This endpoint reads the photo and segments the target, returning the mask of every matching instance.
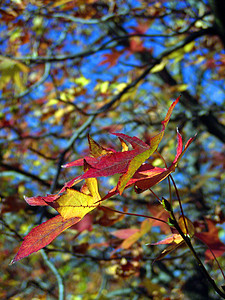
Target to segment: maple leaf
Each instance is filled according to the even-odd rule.
[[[112,133],[115,135],[131,144],[134,150],[126,150],[124,145],[122,142],[122,152],[118,152],[114,150],[107,150],[100,155],[101,151],[98,151],[98,157],[97,154],[93,158],[92,143],[91,145],[89,140],[90,149],[90,153],[92,156],[87,156],[83,159],[80,159],[68,164],[63,166],[64,167],[76,166],[81,165],[85,163],[89,166],[88,170],[82,175],[75,179],[85,179],[89,178],[107,176],[111,176],[117,174],[125,173],[132,158],[133,158],[140,153],[144,151],[149,146],[139,139],[135,137],[130,137],[124,134],[118,133]],[[103,148],[95,142],[95,147]]]
[[[133,244],[137,241],[151,229],[152,225],[152,220],[146,219],[141,224],[141,228],[139,229],[132,229],[130,228],[126,229],[122,229],[112,232],[111,234],[121,239],[125,239],[124,240],[112,253],[113,253],[119,249],[121,248],[126,249],[130,248]]]
[[[36,252],[49,244],[60,234],[65,230],[80,221],[80,218],[76,217],[71,218],[66,220],[64,220],[62,216],[58,215],[51,219],[32,229],[29,234],[25,237],[20,248],[15,257],[11,262],[10,264],[12,264],[21,259],[28,256],[33,253]]]
[[[17,254],[13,260],[12,260],[11,264],[41,249],[50,243],[63,231],[68,228],[77,223],[88,213],[99,205],[99,203],[96,204],[101,198],[98,192],[97,178],[90,178],[87,179],[80,192],[76,190],[67,189],[65,194],[60,196],[59,194],[55,195],[48,195],[45,197],[38,196],[38,197],[25,198],[27,202],[33,205],[48,205],[56,209],[59,213],[61,214],[57,216],[32,229],[30,233],[25,237],[23,242]]]
[[[64,167],[76,166],[81,165],[85,163],[89,166],[88,170],[82,175],[70,181],[69,185],[71,185],[78,179],[83,179],[100,177],[105,176],[111,176],[115,174],[122,174],[119,180],[117,187],[119,193],[122,194],[122,193],[128,182],[140,167],[157,149],[159,144],[163,137],[165,129],[170,119],[173,110],[175,106],[178,102],[180,97],[178,97],[172,104],[169,109],[163,122],[162,123],[163,127],[160,133],[150,139],[150,145],[146,144],[141,140],[136,137],[130,137],[124,134],[120,133],[112,133],[117,136],[124,141],[130,143],[133,149],[129,150],[122,143],[122,152],[115,151],[103,148],[95,142],[89,138],[90,154],[93,156],[87,156],[83,159],[79,159],[63,166]],[[93,144],[96,148],[95,153],[93,153]]]
[[[149,146],[141,153],[136,156],[131,160],[128,168],[125,174],[121,176],[121,177],[118,183],[118,190],[120,194],[122,193],[128,182],[132,177],[140,166],[157,150],[159,144],[163,137],[165,129],[170,119],[173,110],[175,106],[178,102],[180,97],[178,97],[172,104],[169,109],[163,122],[162,123],[163,127],[160,133],[150,139],[150,146]]]
[[[190,138],[186,144],[183,151],[183,148],[182,137],[180,134],[177,129],[177,134],[178,144],[175,158],[173,162],[168,168],[164,168],[154,167],[151,165],[147,163],[146,164],[142,164],[140,168],[135,172],[133,176],[128,182],[125,187],[126,188],[129,186],[134,184],[136,192],[140,193],[150,188],[160,182],[166,178],[173,172],[174,172],[178,164],[178,163],[195,137]]]
[[[89,164],[93,163],[93,164],[98,162],[99,161],[95,159],[98,158],[100,156],[108,155],[112,153],[115,153],[116,151],[112,149],[105,148],[100,145],[95,141],[92,139],[90,135],[88,135],[88,141],[89,145],[90,153],[91,156],[85,156],[85,157],[74,161],[70,163],[66,164],[62,166],[64,168],[76,166],[83,166],[85,161]]]
[[[107,54],[103,54],[102,57],[105,58],[105,59],[100,62],[99,65],[109,64],[108,67],[108,68],[112,67],[116,65],[120,56],[123,54],[124,50],[118,51],[114,49],[112,53]]]
[[[205,251],[205,257],[206,261],[208,261],[220,256],[224,254],[225,250],[225,244],[220,241],[219,236],[219,230],[215,225],[215,224],[212,220],[208,219],[206,219],[208,230],[207,232],[202,232],[198,233],[198,232],[195,233],[195,237],[202,241],[205,244],[210,248]],[[213,255],[212,253],[213,251]]]
[[[100,204],[101,196],[99,196],[97,178],[89,178],[85,180],[85,184],[82,186],[81,191],[79,191],[72,189],[66,189],[66,193],[58,198],[52,202],[46,202],[51,206],[57,211],[59,212],[61,216],[65,219],[69,219],[73,217],[78,217],[81,219],[88,213],[98,206]],[[84,162],[84,169],[87,170],[89,166]]]
[[[172,234],[166,238],[156,243],[151,243],[151,245],[155,245],[168,244],[169,246],[161,252],[161,254],[154,260],[160,260],[171,252],[173,251],[180,246],[184,244],[184,241],[181,235],[177,233],[174,233]],[[193,237],[195,233],[195,229],[193,223],[186,217],[180,216],[178,223],[181,230],[184,234],[184,235],[188,235],[189,237]]]

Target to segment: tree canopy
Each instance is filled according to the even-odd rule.
[[[177,1],[70,0],[2,0],[0,10],[1,19],[0,32],[0,176],[1,243],[0,257],[2,273],[0,297],[7,299],[37,298],[42,299],[178,299],[221,299],[224,284],[225,218],[224,214],[225,120],[225,28],[224,17],[225,5],[220,1],[193,0]],[[198,267],[195,254],[202,263],[202,268]],[[12,259],[15,264],[8,266]]]

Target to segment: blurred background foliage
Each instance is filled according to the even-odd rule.
[[[136,136],[146,142],[160,130],[162,121],[172,101],[181,95],[181,99],[172,116],[159,150],[169,165],[173,161],[176,151],[176,128],[178,127],[185,141],[197,133],[197,137],[181,161],[174,177],[178,186],[186,216],[193,221],[204,223],[206,217],[212,220],[217,228],[221,242],[225,242],[224,216],[225,116],[225,92],[224,88],[225,70],[225,26],[223,14],[225,7],[222,1],[190,0],[183,1],[147,0],[131,1],[83,0],[72,1],[66,0],[2,0],[0,8],[1,21],[0,28],[0,178],[1,216],[0,259],[1,263],[0,296],[4,299],[57,299],[62,278],[67,299],[219,299],[211,289],[187,249],[181,248],[161,261],[151,264],[163,248],[146,244],[157,242],[170,232],[163,227],[149,225],[147,232],[129,247],[123,247],[113,252],[123,241],[111,233],[119,229],[140,229],[144,219],[110,213],[100,209],[92,212],[84,219],[82,228],[76,226],[66,231],[46,249],[47,256],[38,252],[9,267],[9,263],[17,251],[21,240],[33,226],[53,216],[53,211],[27,206],[23,197],[55,193],[67,181],[81,172],[80,168],[60,169],[62,164],[79,158],[88,153],[87,133],[102,145],[120,150],[118,140],[109,132],[122,132],[128,135]],[[129,188],[121,195],[108,200],[107,205],[118,210],[126,209],[130,212],[156,215],[161,209],[151,191],[138,194]],[[100,178],[100,191],[103,196],[116,184],[117,177],[108,179]],[[215,261],[208,261],[207,268],[220,286],[223,280]],[[168,184],[166,180],[154,187],[154,192],[160,197],[169,197]],[[206,246],[196,241],[196,249],[203,261]],[[157,155],[148,160],[155,166],[164,166]],[[223,269],[225,265],[224,255],[218,258]],[[48,263],[58,269],[54,274]]]

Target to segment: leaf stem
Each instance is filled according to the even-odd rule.
[[[175,182],[171,174],[169,176],[170,180],[171,179],[175,189],[176,194],[179,204],[180,208],[184,223],[187,234],[188,232],[188,228],[185,218],[183,208],[181,202],[181,201],[177,187]]]
[[[152,219],[157,221],[162,222],[168,225],[169,226],[168,222],[165,221],[151,216],[139,214],[125,212],[119,211],[105,206],[101,206],[111,211],[122,214],[126,215],[130,215],[134,216],[147,218]]]

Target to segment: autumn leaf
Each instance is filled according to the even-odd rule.
[[[130,248],[130,247],[150,230],[152,226],[152,220],[146,219],[141,224],[141,228],[139,229],[134,229],[130,228],[126,229],[122,229],[112,232],[111,234],[121,239],[125,239],[124,240],[113,252],[113,253],[119,249],[121,248],[126,249]]]
[[[114,49],[112,53],[104,54],[101,56],[105,59],[103,60],[98,64],[101,65],[108,64],[108,68],[112,67],[116,65],[120,56],[123,54],[124,50],[120,51],[118,51]]]
[[[53,218],[32,229],[29,234],[25,237],[20,248],[15,257],[11,262],[10,264],[12,264],[21,259],[28,256],[33,253],[36,252],[49,244],[61,233],[68,228],[80,221],[80,217],[75,217],[65,220],[64,220],[62,216],[58,215]]]
[[[120,174],[125,173],[132,158],[133,158],[145,150],[149,146],[139,139],[135,137],[130,137],[124,134],[119,134],[115,133],[113,134],[117,136],[125,141],[129,142],[132,146],[133,150],[124,151],[124,146],[122,143],[122,152],[118,152],[110,150],[109,149],[107,154],[104,153],[98,157],[88,156],[87,155],[84,159],[80,159],[64,166],[65,167],[83,165],[81,164],[87,163],[89,166],[89,168],[84,174],[77,178],[81,179],[85,179],[89,178],[107,176],[111,176],[115,174]],[[91,153],[92,155],[92,150],[90,146]],[[89,144],[90,145],[90,141]]]
[[[95,204],[101,198],[98,192],[97,178],[90,178],[87,179],[80,192],[76,190],[71,189],[67,189],[65,194],[60,196],[59,194],[55,195],[48,195],[45,197],[38,196],[38,197],[25,198],[28,203],[32,205],[48,205],[56,209],[60,214],[31,230],[31,232],[25,237],[23,242],[17,254],[11,263],[11,264],[41,249],[50,243],[63,231],[68,228],[77,223],[89,212],[98,206],[99,204]]]
[[[137,170],[133,176],[128,182],[125,187],[126,188],[129,186],[134,184],[136,192],[140,193],[150,188],[160,182],[166,178],[173,172],[174,172],[178,164],[178,163],[186,151],[189,145],[191,144],[195,137],[189,139],[185,146],[183,151],[183,149],[182,138],[179,132],[177,130],[177,135],[178,143],[176,155],[174,160],[172,164],[168,168],[164,168],[154,167],[152,165],[145,163],[147,164],[142,164],[142,166]]]
[[[183,237],[178,233],[174,233],[172,234],[166,238],[160,241],[155,243],[151,243],[151,245],[157,245],[168,244],[169,246],[160,253],[160,255],[154,260],[160,260],[173,251],[184,243]],[[188,235],[189,237],[193,237],[195,233],[195,229],[193,223],[186,217],[180,216],[178,223],[181,230],[184,234],[184,235]]]
[[[71,189],[67,189],[65,194],[60,197],[55,201],[48,204],[51,206],[61,214],[61,215],[64,219],[68,219],[73,217],[77,217],[82,218],[89,212],[96,208],[97,204],[94,203],[100,199],[98,198],[94,198],[93,196],[84,194],[78,191]]]
[[[163,127],[160,133],[153,137],[150,141],[150,145],[146,144],[141,140],[136,137],[130,137],[124,134],[120,133],[113,133],[117,136],[124,141],[130,143],[133,149],[128,151],[124,144],[122,144],[122,152],[115,151],[106,149],[102,149],[102,147],[95,142],[89,138],[89,142],[90,152],[91,156],[87,156],[83,159],[79,159],[63,166],[64,167],[77,166],[82,164],[87,163],[89,166],[88,170],[81,176],[76,178],[72,183],[76,180],[81,179],[93,178],[105,176],[111,176],[115,174],[123,174],[120,178],[117,187],[119,193],[121,194],[129,181],[135,173],[140,167],[156,150],[159,144],[163,137],[165,129],[170,119],[173,110],[175,106],[178,102],[180,97],[178,97],[172,104],[169,109],[163,122],[162,123]],[[97,148],[96,149],[94,154],[93,152],[93,147]],[[159,171],[162,173],[162,170]]]
[[[206,261],[208,261],[212,259],[215,259],[215,257],[218,257],[224,254],[225,250],[225,244],[221,242],[221,241],[219,238],[219,230],[215,225],[215,223],[211,220],[210,219],[206,219],[207,224],[208,228],[208,231],[199,233],[197,232],[195,233],[195,237],[202,241],[203,243],[207,245],[209,249],[208,248],[205,252],[205,257]],[[212,253],[213,251],[213,255]]]
[[[51,206],[57,211],[59,212],[61,216],[65,219],[69,219],[73,217],[78,217],[81,219],[88,213],[98,206],[100,203],[101,197],[99,194],[98,189],[97,178],[89,178],[85,180],[85,184],[82,186],[81,191],[79,191],[72,189],[66,189],[66,193],[61,196],[52,202],[46,202]],[[84,167],[86,169],[89,167],[85,164]]]
[[[55,195],[50,194],[46,196],[40,196],[28,197],[24,196],[25,201],[30,205],[33,206],[46,206],[48,205],[47,202],[52,202],[54,201],[59,197],[61,196],[59,194],[55,194]]]
[[[118,190],[120,194],[122,193],[128,182],[132,177],[140,166],[157,150],[159,144],[163,137],[165,129],[170,119],[173,110],[175,106],[178,102],[180,97],[178,97],[172,104],[170,107],[164,120],[162,123],[163,127],[160,133],[153,137],[150,141],[150,146],[147,147],[147,149],[134,157],[130,162],[129,166],[125,174],[121,176],[121,177],[118,184]]]

